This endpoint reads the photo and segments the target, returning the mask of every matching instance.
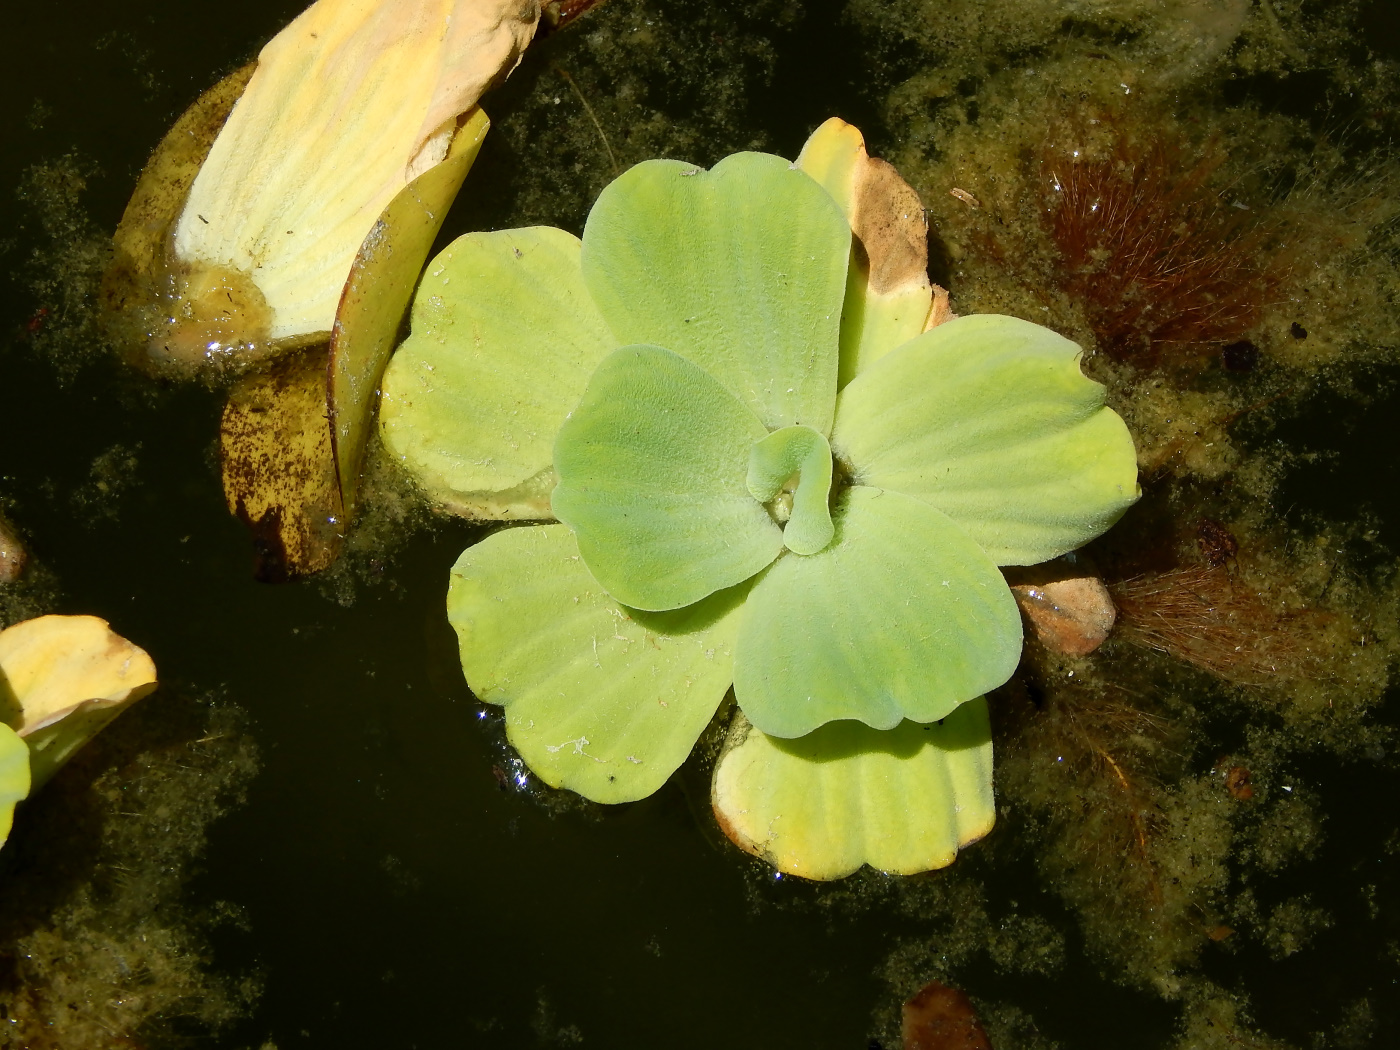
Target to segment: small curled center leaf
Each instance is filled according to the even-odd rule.
[[[776,498],[795,474],[799,478],[792,502],[792,512],[783,532],[784,545],[798,555],[812,555],[824,549],[834,537],[834,526],[830,515],[829,500],[833,469],[831,450],[827,440],[820,432],[807,425],[793,425],[776,430],[754,444],[751,451],[747,477],[748,491],[760,502],[766,504]]]

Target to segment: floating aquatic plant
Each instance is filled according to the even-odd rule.
[[[129,705],[152,691],[156,685],[155,667],[147,653],[110,630],[106,622],[96,617],[50,615],[27,620],[0,631],[0,844],[8,837],[14,806],[50,779],[73,754]]]
[[[229,403],[221,441],[227,504],[253,530],[259,579],[279,580],[321,571],[335,559],[354,508],[375,393],[422,265],[490,125],[477,103],[486,88],[511,73],[534,34],[542,10],[537,0],[318,0],[265,46],[257,60],[208,90],[173,126],[144,171],[116,233],[114,259],[103,281],[104,307],[112,333],[141,367],[176,375],[224,370],[240,373],[294,355],[242,378]]]
[[[153,157],[118,232],[117,286],[132,287],[134,321],[146,323],[146,351],[154,361],[187,366],[265,354],[330,336],[354,262],[387,207],[417,179],[462,153],[458,139],[479,140],[481,127],[459,132],[486,87],[514,67],[534,33],[540,6],[527,0],[389,0],[370,3],[318,0],[264,47],[255,63],[217,87],[186,115]],[[449,204],[470,162],[453,170],[442,204]]]
[[[830,879],[868,863],[901,873],[940,866],[991,826],[990,737],[983,693],[1007,680],[1021,656],[1021,618],[998,565],[1036,564],[1078,547],[1108,527],[1137,496],[1135,452],[1125,426],[1079,369],[1079,347],[1049,330],[1009,316],[948,319],[921,269],[911,278],[909,237],[876,234],[922,228],[923,214],[893,170],[869,159],[855,129],[833,120],[813,135],[798,165],[760,153],[734,154],[708,171],[672,160],[640,163],[603,190],[579,241],[558,230],[532,229],[462,237],[431,265],[414,308],[413,334],[386,373],[382,417],[385,441],[434,494],[481,517],[556,517],[562,523],[503,531],[466,550],[453,569],[448,604],[468,682],[481,698],[505,706],[510,740],[544,781],[610,803],[653,793],[683,761],[731,688],[742,715],[715,772],[714,806],[730,837],[789,872]]]

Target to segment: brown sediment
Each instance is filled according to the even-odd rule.
[[[992,1045],[971,1001],[965,992],[933,980],[904,1003],[902,1009],[902,1050],[992,1050]]]

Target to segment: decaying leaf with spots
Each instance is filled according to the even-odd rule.
[[[249,527],[254,537],[256,578],[264,582],[281,582],[317,572],[331,564],[344,541],[343,510],[326,414],[327,350],[322,346],[281,357],[264,370],[242,376],[232,388],[221,421],[220,454],[224,493],[229,510]]]

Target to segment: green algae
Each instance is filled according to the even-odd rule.
[[[226,901],[194,901],[189,891],[214,821],[240,804],[259,763],[244,711],[213,696],[196,697],[166,688],[103,732],[66,766],[63,774],[19,807],[15,827],[0,856],[4,906],[0,910],[0,1045],[31,1050],[81,1050],[118,1045],[175,1045],[225,1028],[244,1014],[260,993],[256,973],[233,974],[211,967],[210,934],[245,925],[238,906]],[[65,591],[53,570],[31,558],[18,580],[0,585],[0,628],[48,612],[62,604]],[[73,493],[72,507],[88,529],[115,516],[113,487],[130,483],[131,450],[117,446],[97,456],[90,484]]]
[[[37,307],[25,324],[25,335],[35,351],[50,361],[59,375],[69,379],[108,350],[94,306],[111,250],[110,235],[99,227],[85,207],[83,199],[89,183],[101,174],[93,160],[74,151],[27,168],[16,195],[24,207],[21,231],[29,234],[35,244],[17,275]]]
[[[193,902],[188,890],[212,822],[238,804],[259,763],[241,709],[207,699],[172,696],[166,691],[113,725],[70,764],[70,770],[25,805],[0,862],[6,893],[0,924],[0,1039],[7,1046],[72,1050],[113,1046],[113,1039],[172,1046],[199,1033],[216,1032],[243,1015],[260,991],[256,974],[235,975],[210,967],[210,932],[243,924],[238,906],[222,901]]]

